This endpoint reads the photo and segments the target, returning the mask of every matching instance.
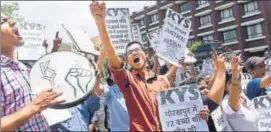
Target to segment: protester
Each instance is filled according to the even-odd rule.
[[[89,122],[92,118],[93,114],[100,108],[100,101],[99,97],[95,97],[90,95],[92,97],[87,97],[89,98],[85,101],[76,106],[69,108],[68,110],[71,114],[72,117],[69,119],[51,126],[51,129],[54,131],[88,131],[89,129]],[[58,32],[56,33],[56,37],[54,40],[53,45],[52,52],[56,52],[59,49],[62,42],[62,38],[58,37]],[[96,83],[95,87],[99,87],[101,85],[96,85],[100,83]],[[99,76],[97,76],[97,81],[100,82],[99,80],[100,80]],[[93,61],[91,58],[90,61]]]
[[[126,51],[127,60],[128,64],[132,67],[131,71],[125,70],[125,64],[118,57],[111,43],[110,39],[106,30],[105,21],[105,3],[100,4],[97,2],[93,2],[90,6],[91,12],[96,22],[100,35],[105,53],[109,63],[109,67],[115,82],[119,87],[124,96],[128,110],[130,121],[130,131],[161,131],[161,123],[160,125],[156,96],[156,91],[164,90],[170,88],[170,84],[168,79],[164,76],[157,75],[150,70],[146,69],[146,55],[144,51],[143,47],[140,43],[136,42],[132,42],[127,44]],[[200,112],[202,115],[207,114],[208,116],[208,110],[204,108],[204,111]]]
[[[108,107],[109,119],[109,125],[110,131],[129,131],[129,118],[127,109],[124,97],[122,93],[120,92],[119,88],[116,83],[112,80],[110,71],[108,70],[109,75],[107,78],[107,85],[103,85],[103,87],[96,87],[99,88],[94,90],[98,95],[102,95],[101,96],[102,103]],[[100,53],[101,53],[98,60],[98,66],[101,71],[102,69],[102,65],[105,59],[105,54],[103,50],[101,50]]]
[[[24,44],[23,39],[20,35],[17,27],[16,26],[16,22],[11,19],[7,16],[1,13],[1,131],[46,131],[50,130],[50,129],[44,117],[39,113],[45,109],[49,106],[57,104],[64,102],[64,100],[55,100],[62,94],[54,92],[52,88],[48,88],[44,90],[37,96],[32,92],[31,87],[28,80],[28,74],[27,67],[22,63],[18,61],[16,55],[15,50]]]
[[[242,91],[241,86],[241,80],[240,73],[241,69],[238,63],[238,58],[232,56],[231,61],[231,67],[232,75],[228,75],[226,83],[226,90],[229,96],[226,96],[229,98],[224,98],[222,105],[223,112],[226,114],[228,122],[233,130],[234,131],[258,131],[257,125],[258,117],[257,113],[252,109],[248,107],[249,106],[243,103],[248,103],[243,101],[242,100],[241,95]]]
[[[266,58],[264,58],[253,56],[254,57],[250,57],[245,63],[245,67],[250,74],[251,74],[253,79],[247,84],[247,91],[246,93],[248,98],[251,99],[264,95],[266,95],[266,90],[265,88],[271,84],[271,74],[267,75],[265,75],[266,69],[266,64],[264,63]]]

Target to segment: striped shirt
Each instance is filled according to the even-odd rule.
[[[19,110],[27,104],[31,103],[31,102],[36,95],[32,94],[32,93],[28,79],[29,74],[27,69],[25,65],[20,62],[16,61],[13,60],[3,55],[1,55],[1,117],[6,116],[11,114]],[[43,116],[39,113],[33,116],[24,124],[17,129],[17,131],[45,131],[50,130],[48,124]]]

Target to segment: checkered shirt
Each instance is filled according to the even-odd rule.
[[[13,60],[3,55],[1,55],[1,117],[6,116],[11,114],[19,110],[27,104],[31,102],[32,100],[36,95],[32,93],[28,80],[28,77],[29,73],[25,65],[24,64]],[[50,130],[50,127],[49,127],[47,122],[43,116],[39,113],[33,116],[23,125],[16,130],[19,131],[46,131]]]

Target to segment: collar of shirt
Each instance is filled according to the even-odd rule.
[[[150,82],[157,79],[157,75],[153,72],[149,70],[148,71],[148,76],[145,78],[140,75],[138,71],[134,70],[132,70],[132,74],[136,75],[137,77],[147,82]]]
[[[17,70],[26,71],[27,69],[27,67],[22,63],[18,61],[16,61],[4,55],[1,55],[1,66],[4,67],[10,67],[15,70]]]

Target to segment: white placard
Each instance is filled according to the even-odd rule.
[[[156,29],[158,30],[155,30],[151,32],[147,33],[147,37],[149,41],[152,48],[156,51],[158,47],[159,43],[159,41],[161,34],[161,29]]]
[[[76,46],[76,48],[79,52],[83,52],[95,55],[99,55],[100,54],[96,49],[95,51],[94,44],[92,42],[90,37],[87,37],[89,36],[78,29],[69,25],[66,25],[62,24],[62,26],[75,46]]]
[[[213,61],[209,59],[205,59],[204,61],[203,59],[202,67],[202,71],[205,76],[212,75],[214,70],[212,66],[212,62],[210,61]]]
[[[60,123],[71,118],[72,118],[72,116],[68,109],[59,110],[48,108],[46,110],[42,111],[42,113],[47,121],[49,125],[50,126]]]
[[[131,24],[132,30],[133,41],[137,41],[141,43],[142,43],[142,39],[139,26],[137,23],[133,23],[135,24]]]
[[[191,84],[193,85],[188,85],[180,87],[172,88],[157,93],[158,107],[159,111],[160,121],[161,122],[163,131],[208,131],[208,127],[205,121],[201,120],[199,116],[199,112],[203,107],[202,99],[197,85],[195,84]]]
[[[127,8],[107,8],[106,11],[106,24],[108,32],[110,36],[110,38],[116,50],[119,54],[124,54],[125,52],[126,45],[132,40],[131,27],[129,17],[129,9]]]
[[[271,95],[268,95],[259,97],[253,99],[252,101],[254,105],[254,107],[257,111],[259,115],[259,120],[257,126],[258,124],[258,131],[270,131],[271,129]]]
[[[241,86],[243,90],[246,89],[247,89],[247,85],[252,78],[252,76],[248,73],[241,73]]]
[[[22,36],[24,41],[24,45],[18,48],[18,59],[21,60],[37,60],[42,56],[46,54],[45,48],[42,45],[44,38],[44,26],[41,24],[35,23],[31,23],[23,22],[25,23],[20,23],[18,28],[19,28],[20,35]]]
[[[77,105],[84,101],[91,93],[94,87],[96,80],[96,73],[95,68],[93,64],[89,62],[89,60],[82,56],[78,54],[70,52],[60,51],[62,52],[56,52],[48,54],[44,56],[35,63],[32,68],[30,74],[30,84],[32,88],[33,93],[39,94],[43,90],[46,88],[53,88],[53,90],[57,92],[64,93],[57,99],[64,99],[67,101],[58,105],[58,106],[62,105],[67,105],[70,107]]]
[[[227,119],[227,117],[225,113],[223,111],[221,106],[218,107],[218,108],[211,113],[211,116],[215,125],[217,131],[233,131]]]
[[[178,68],[176,74],[175,81],[175,85],[178,86],[178,85],[183,83],[185,81],[189,79],[191,79],[191,75],[190,68],[191,70],[190,66],[187,66],[185,71],[184,72],[182,68]],[[201,73],[200,67],[198,66],[196,67],[194,67],[196,76],[200,75]]]
[[[185,18],[180,14],[168,8],[162,29],[162,34],[159,41],[159,45],[157,49],[157,55],[162,58],[166,60],[172,64],[176,66],[181,67],[181,64],[179,64],[179,60],[183,57],[185,56],[185,52],[189,34],[190,34],[191,22],[191,21]]]

